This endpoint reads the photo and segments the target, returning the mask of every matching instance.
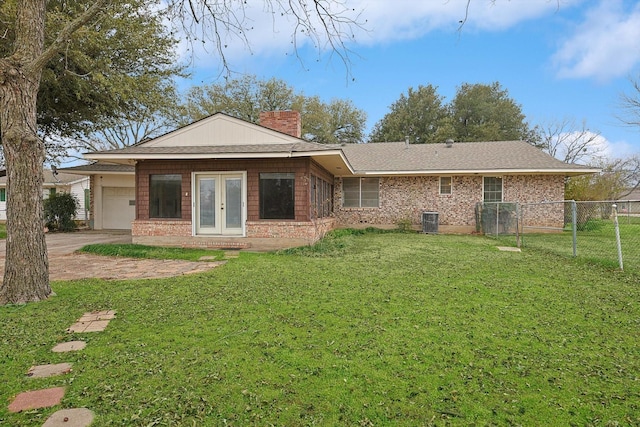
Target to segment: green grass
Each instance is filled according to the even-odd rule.
[[[82,247],[78,252],[82,252],[106,256],[117,256],[135,258],[170,259],[175,259],[191,261],[197,261],[204,257],[215,257],[209,260],[220,260],[224,258],[224,251],[203,249],[180,248],[157,247],[134,244],[93,244]]]
[[[619,266],[614,223],[609,220],[591,220],[584,231],[577,231],[577,256],[580,261],[598,264],[608,268],[615,268]],[[633,218],[621,217],[619,221],[619,228],[624,266],[625,270],[632,270],[640,273],[640,218]],[[543,250],[553,254],[569,257],[573,256],[572,230],[567,230],[559,233],[527,234],[522,235],[523,247],[534,249]],[[515,236],[500,237],[501,240],[513,243]]]
[[[6,233],[6,224],[2,223],[0,223],[0,239],[6,239],[7,234]]]
[[[544,251],[499,252],[495,241],[484,237],[340,232],[322,244],[326,246],[271,254],[247,253],[208,273],[161,280],[113,281],[90,280],[52,283],[57,296],[40,303],[0,308],[2,330],[0,350],[0,424],[39,427],[56,408],[10,414],[5,410],[11,398],[19,392],[51,386],[67,386],[63,407],[90,407],[96,414],[95,426],[203,425],[208,426],[281,426],[554,425],[640,425],[640,276],[549,255]],[[101,333],[68,335],[64,332],[83,312],[115,308],[118,317]],[[24,376],[31,364],[73,362],[73,373],[57,378],[31,379]],[[80,338],[88,341],[85,351],[57,355],[49,351],[58,342]]]

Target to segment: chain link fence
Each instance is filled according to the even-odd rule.
[[[566,201],[523,204],[517,203],[479,203],[476,207],[476,230],[488,236],[493,236],[510,244],[526,248],[535,248],[560,255],[577,257],[613,268],[640,271],[640,201],[594,201],[584,202]]]

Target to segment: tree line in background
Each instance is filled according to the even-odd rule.
[[[462,84],[448,104],[433,85],[410,88],[391,105],[387,114],[376,123],[369,135],[365,136],[366,112],[356,107],[350,100],[336,99],[324,103],[318,95],[309,96],[297,91],[283,80],[275,79],[261,80],[254,76],[246,76],[209,85],[195,86],[189,89],[183,98],[178,97],[175,87],[168,91],[169,97],[147,95],[127,111],[128,116],[109,119],[88,136],[85,149],[106,149],[123,147],[220,112],[257,124],[260,111],[292,110],[301,111],[303,138],[314,142],[331,144],[368,142],[403,141],[408,138],[411,143],[437,143],[452,139],[459,142],[502,140],[525,140],[565,163],[584,164],[601,168],[601,174],[573,177],[567,180],[566,198],[578,200],[613,200],[627,196],[640,185],[640,157],[636,155],[623,159],[611,159],[606,157],[600,133],[589,129],[586,123],[567,118],[557,119],[532,126],[526,119],[521,107],[497,81],[491,84]],[[635,94],[623,97],[629,125],[638,126],[640,110],[640,86],[635,84]]]

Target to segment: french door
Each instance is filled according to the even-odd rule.
[[[233,235],[242,236],[244,232],[244,220],[246,216],[245,189],[245,175],[241,172],[230,172],[228,173],[200,173],[194,174],[194,219],[196,235]]]

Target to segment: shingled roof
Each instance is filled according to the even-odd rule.
[[[403,175],[496,173],[576,175],[595,172],[599,170],[583,166],[566,164],[523,141],[503,141],[443,144],[408,144],[401,142],[332,145],[314,143],[219,113],[156,138],[126,148],[88,153],[84,156],[97,161],[133,165],[135,161],[155,159],[172,160],[203,159],[256,159],[302,157],[311,158],[336,176],[363,175]]]
[[[407,144],[403,142],[356,144],[348,144],[341,147],[356,174],[414,174],[437,173],[443,174],[478,173],[553,173],[582,174],[598,171],[587,166],[566,164],[556,159],[524,141],[493,141],[483,142],[421,144]]]

